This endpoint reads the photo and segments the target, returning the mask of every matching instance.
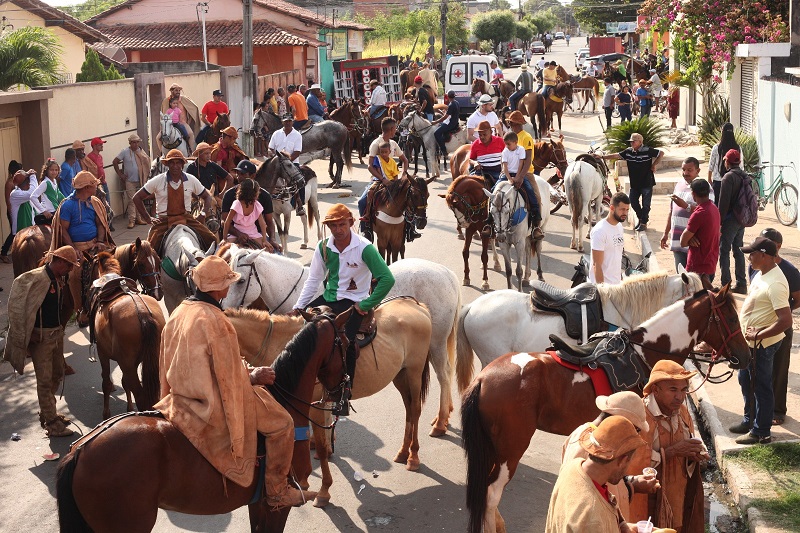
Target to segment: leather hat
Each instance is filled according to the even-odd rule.
[[[515,110],[507,117],[507,121],[511,123],[518,124],[526,124],[526,120],[520,111]]]
[[[128,142],[141,142],[142,140],[140,136],[137,135],[139,134],[134,133],[128,136]]]
[[[100,182],[91,172],[87,171],[80,171],[73,179],[72,184],[74,189],[81,189],[88,186],[93,185],[98,185]]]
[[[192,157],[196,157],[202,152],[207,150],[210,151],[212,150],[212,146],[205,142],[202,142],[197,145],[195,150],[192,154]]]
[[[78,259],[77,253],[72,246],[63,246],[49,253],[50,257],[57,257],[75,266],[80,266]]]
[[[202,260],[197,267],[194,268],[191,273],[192,279],[199,290],[203,292],[207,292],[219,290],[223,290],[240,279],[241,275],[233,271],[225,260],[218,256],[212,255]]]
[[[487,121],[481,121],[478,125],[476,129],[476,131],[480,132],[485,131],[491,132],[492,128],[489,122]]]
[[[235,127],[231,126],[229,126],[224,129],[223,129],[221,133],[222,133],[233,138],[234,139],[238,139],[238,133]]]
[[[181,91],[183,90],[182,86],[181,86],[177,83],[173,83],[169,88],[170,91],[174,89]]]
[[[643,390],[643,395],[648,395],[651,391],[652,385],[661,381],[672,380],[687,380],[696,375],[698,371],[688,371],[681,365],[676,362],[669,360],[659,360],[653,367],[648,381]]]
[[[591,455],[606,460],[612,460],[620,457],[647,444],[640,438],[634,425],[628,420],[621,416],[613,415],[603,420],[598,426],[590,425],[581,435],[579,439],[581,447]]]
[[[184,155],[179,149],[173,149],[168,152],[166,156],[161,159],[161,162],[168,163],[174,160],[180,160],[184,163],[187,161]]]
[[[634,426],[645,432],[649,430],[649,425],[647,422],[644,404],[641,398],[635,393],[628,391],[624,391],[607,396],[598,396],[595,401],[597,408],[608,414],[622,416],[634,424]]]
[[[344,220],[353,220],[353,215],[349,208],[345,204],[338,203],[331,207],[328,211],[323,221],[323,224]]]
[[[72,144],[72,148],[77,150],[78,149],[85,149],[85,145],[82,141],[78,140],[75,140]]]

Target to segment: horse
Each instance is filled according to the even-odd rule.
[[[399,72],[399,76],[401,88],[401,94],[405,94],[408,88],[414,86],[413,80],[418,74],[421,69],[414,67],[416,68],[405,69]]]
[[[162,300],[163,294],[160,272],[161,259],[148,241],[137,237],[134,243],[116,247],[113,253],[115,258],[119,262],[122,276],[136,280],[144,293],[158,301]]]
[[[408,128],[413,136],[420,138],[425,147],[425,150],[428,155],[426,162],[426,169],[428,168],[427,161],[434,160],[433,169],[434,177],[440,177],[438,153],[439,147],[434,135],[438,125],[435,127],[418,111],[406,115],[401,122],[403,128]],[[462,146],[467,144],[467,128],[461,128],[457,131],[452,133],[450,139],[445,145],[448,153],[452,153]],[[446,166],[446,159],[445,154],[442,154]]]
[[[367,123],[365,119],[360,114],[359,104],[353,99],[347,98],[344,103],[335,110],[329,114],[331,120],[342,123],[346,126],[349,133],[351,150],[356,149],[360,164],[364,165],[363,156],[366,152]]]
[[[15,235],[10,249],[14,278],[39,266],[44,257],[45,253],[49,250],[52,238],[52,228],[48,225],[35,225],[19,230]]]
[[[464,230],[464,246],[462,250],[462,255],[464,263],[464,271],[463,286],[470,286],[469,252],[471,241],[477,231],[480,235],[482,247],[481,258],[483,269],[483,279],[482,290],[489,290],[487,266],[488,260],[488,250],[491,246],[494,262],[494,268],[499,271],[500,267],[497,254],[491,234],[492,228],[488,221],[488,198],[490,194],[485,188],[485,181],[481,176],[461,175],[452,181],[446,194],[439,194],[440,197],[444,198],[448,206],[454,214],[459,228]]]
[[[546,130],[553,131],[553,113],[557,114],[558,118],[559,132],[562,127],[561,121],[565,106],[571,103],[573,98],[572,82],[566,81],[564,82],[559,82],[550,93],[549,97],[545,101],[545,106]],[[558,99],[554,101],[554,97]]]
[[[490,364],[499,354],[511,352],[536,352],[545,350],[549,345],[546,334],[532,334],[531,332],[551,333],[564,338],[569,337],[562,315],[539,310],[532,305],[529,295],[507,290],[500,290],[481,296],[473,302],[464,306],[459,313],[457,328],[457,343],[456,372],[459,390],[463,391],[469,384],[473,375],[473,349],[483,366]],[[626,278],[618,285],[598,284],[597,289],[605,322],[629,329],[644,321],[659,310],[703,288],[700,277],[693,273],[687,273],[681,268],[680,274],[669,276],[663,271]],[[505,335],[493,335],[497,331],[503,331]]]
[[[259,108],[254,114],[251,124],[250,132],[254,139],[254,157],[265,157],[268,152],[268,147],[271,135],[269,132],[277,129],[281,127],[280,118],[270,111]]]
[[[231,124],[229,113],[218,113],[211,127],[206,132],[203,141],[211,145],[217,143],[220,139],[222,130],[230,126]]]
[[[396,281],[386,297],[411,296],[427,306],[432,319],[432,334],[430,346],[430,360],[440,385],[440,397],[439,412],[432,422],[430,436],[439,437],[446,433],[450,413],[452,409],[451,387],[456,351],[455,341],[457,316],[461,305],[461,295],[458,279],[453,272],[442,265],[425,259],[409,258],[392,263],[389,267]],[[228,295],[222,302],[223,308],[248,307],[260,297],[273,315],[291,312],[309,275],[309,268],[294,260],[278,255],[238,248],[234,246],[230,248],[230,267],[241,275],[240,280],[231,286]],[[322,293],[321,286],[315,293],[315,298]]]
[[[188,271],[198,265],[202,259],[212,252],[213,247],[207,251],[200,249],[200,241],[194,231],[182,224],[178,224],[164,236],[162,245],[163,255],[161,264],[164,302],[169,314],[187,297],[192,293],[186,276]]]
[[[94,316],[93,334],[101,367],[103,399],[103,409],[102,416],[104,420],[111,417],[109,398],[114,389],[110,374],[110,360],[117,361],[123,375],[122,382],[127,398],[127,412],[133,411],[132,394],[140,411],[150,410],[159,398],[159,350],[161,334],[166,322],[157,300],[149,296],[130,292],[126,294],[120,294],[110,301],[100,301]],[[87,257],[91,262],[91,279],[114,283],[113,278],[119,278],[123,274],[120,264],[110,252],[101,252],[93,258]],[[142,379],[140,382],[137,369],[142,364]]]
[[[159,507],[189,514],[224,514],[249,504],[251,532],[282,531],[290,508],[273,512],[256,491],[263,476],[256,465],[253,481],[246,487],[227,481],[172,424],[153,412],[132,416],[120,416],[105,422],[74,443],[59,464],[56,479],[56,493],[61,531],[86,531],[90,529],[98,533],[121,531],[152,531]],[[347,341],[342,328],[351,314],[347,311],[334,319],[321,317],[309,323],[272,364],[277,376],[272,390],[285,391],[286,396],[278,395],[278,401],[289,406],[297,427],[307,423],[315,380],[319,380],[325,390],[340,393],[345,382],[345,353]],[[307,440],[295,443],[292,465],[296,472],[311,472],[310,456]],[[261,324],[251,319],[249,331],[257,330]]]
[[[377,333],[371,344],[361,349],[371,353],[357,358],[351,399],[356,400],[376,394],[391,383],[398,389],[406,405],[405,428],[402,446],[393,460],[406,466],[409,471],[416,471],[420,467],[418,424],[422,407],[427,395],[429,379],[429,348],[431,336],[431,317],[426,307],[412,298],[401,297],[385,301],[374,311]],[[273,316],[258,310],[229,310],[225,311],[239,335],[243,357],[252,365],[267,365],[282,348],[285,342],[303,326],[303,320],[295,317]],[[332,483],[328,461],[330,446],[324,431],[315,431],[316,451],[319,457],[322,471],[322,486],[314,503],[317,507],[324,507],[330,500],[329,488]],[[310,417],[317,427],[324,427],[324,417],[316,410]],[[242,328],[239,317],[259,317],[250,320],[258,329],[250,326]],[[318,398],[323,396],[319,389]]]
[[[589,228],[600,220],[604,187],[606,179],[594,166],[585,161],[576,161],[569,165],[565,173],[565,189],[571,213],[572,237],[570,247],[582,253],[584,249],[583,244],[583,232],[584,222],[586,218]]]
[[[516,90],[515,84],[508,80],[502,79],[499,83],[499,92],[500,96],[497,98],[496,107],[499,108],[503,107],[508,101],[510,97]],[[483,94],[487,94],[491,96],[495,95],[494,89],[489,82],[481,78],[474,78],[470,90],[470,96],[479,97]]]
[[[470,514],[468,529],[471,533],[505,531],[505,526],[498,510],[503,490],[513,477],[520,460],[537,429],[555,434],[568,435],[579,425],[595,418],[599,412],[595,404],[596,391],[591,380],[561,365],[548,353],[520,353],[504,354],[483,370],[464,394],[461,412],[463,432],[462,437],[467,459],[467,504]],[[660,311],[636,328],[622,331],[620,339],[626,340],[649,369],[660,359],[671,359],[681,364],[691,355],[692,346],[704,340],[735,368],[746,368],[750,360],[750,351],[741,331],[734,299],[726,286],[717,292],[707,290],[701,291]],[[631,389],[638,394],[649,376],[641,376],[638,384]]]
[[[316,173],[309,167],[304,165],[299,168],[303,175],[305,183],[301,182],[293,182],[287,183],[287,178],[279,177],[272,195],[273,203],[273,217],[281,243],[283,253],[288,253],[288,239],[289,229],[294,208],[291,204],[291,201],[300,186],[305,188],[305,196],[308,207],[307,215],[300,215],[304,234],[300,249],[308,249],[308,230],[316,220],[317,232],[317,240],[323,239],[320,224],[320,215],[317,194],[317,186]]]
[[[596,110],[597,104],[596,102],[599,97],[599,83],[596,78],[589,76],[585,76],[581,77],[570,77],[569,79],[572,84],[573,90],[581,89],[578,93],[578,95],[584,94],[586,99],[579,111],[583,112],[590,99],[593,104],[593,111]]]
[[[374,215],[374,229],[377,240],[377,249],[388,265],[397,261],[398,255],[404,259],[406,235],[406,223],[410,224],[420,230],[424,229],[427,223],[428,184],[436,178],[431,178],[427,180],[415,177],[390,184],[389,188],[379,188],[374,195],[374,203],[372,211]]]
[[[532,127],[535,135],[535,139],[541,139],[547,134],[544,97],[539,92],[531,91],[525,95],[518,103],[517,107],[522,114],[530,117]]]
[[[187,158],[190,154],[189,147],[181,132],[174,124],[171,117],[161,112],[161,134],[157,137],[158,143],[161,147],[162,155],[165,156],[171,149],[179,149]]]

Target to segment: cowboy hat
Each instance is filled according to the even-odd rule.
[[[671,360],[659,360],[653,367],[648,381],[643,390],[643,395],[648,395],[651,391],[652,386],[660,381],[673,380],[687,380],[696,375],[697,371],[686,371],[683,366]]]
[[[185,163],[186,159],[184,155],[179,149],[173,149],[168,152],[166,156],[161,159],[162,163],[168,163],[174,160],[179,160]]]
[[[229,126],[224,129],[220,132],[223,134],[233,138],[234,139],[238,139],[238,133],[235,127],[231,126]]]
[[[88,186],[94,185],[98,185],[100,182],[91,172],[87,171],[80,171],[73,179],[72,184],[74,189],[81,189]]]
[[[522,71],[526,71],[528,70],[528,66],[527,65],[523,63],[521,67],[520,67]]]
[[[493,100],[491,96],[487,94],[484,94],[479,98],[478,103],[481,105],[493,103]]]
[[[640,438],[633,424],[622,416],[613,415],[603,420],[598,426],[590,425],[579,437],[580,446],[592,456],[609,461],[621,457],[634,450],[646,445],[645,441]]]
[[[327,213],[323,221],[323,224],[345,220],[353,220],[353,215],[349,208],[345,204],[338,203],[331,207]]]
[[[77,150],[78,149],[85,149],[85,145],[82,141],[78,140],[75,140],[72,144],[72,148]]]
[[[141,142],[142,140],[135,132],[128,137],[128,142]]]
[[[515,110],[508,116],[506,120],[510,123],[517,124],[526,124],[526,120],[520,111]]]
[[[321,85],[317,83],[314,84],[313,83],[309,89],[309,90],[320,89],[321,89]]]
[[[69,263],[75,266],[80,266],[78,259],[77,253],[72,246],[65,245],[49,253],[50,257],[56,257]]]
[[[173,83],[169,88],[170,92],[171,91],[174,89],[176,89],[180,91],[184,88],[177,83]]]
[[[603,412],[612,415],[623,416],[639,429],[646,432],[650,429],[647,422],[643,400],[636,394],[629,391],[624,391],[607,396],[598,396],[595,401],[597,407]]]
[[[241,275],[239,273],[232,271],[227,262],[218,256],[212,255],[202,260],[197,267],[192,270],[191,276],[194,283],[200,291],[205,292],[223,290],[240,279]]]
[[[476,129],[476,131],[481,132],[486,131],[491,132],[492,128],[489,122],[487,121],[481,121],[478,125]]]
[[[199,154],[204,151],[208,150],[208,151],[212,150],[212,146],[205,142],[202,142],[197,145],[196,150],[192,153],[192,157],[198,157]]]

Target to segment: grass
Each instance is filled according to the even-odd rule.
[[[391,54],[388,40],[384,40],[374,41],[367,44],[363,52],[363,57],[379,57],[391,55],[397,55],[406,57],[410,55],[415,41],[412,37],[407,39],[392,39],[391,44]],[[421,35],[414,51],[413,56],[423,58],[428,48],[427,37]]]
[[[759,497],[752,499],[752,505],[764,513],[767,519],[792,531],[800,531],[800,443],[778,443],[770,446],[754,446],[742,451],[730,455],[729,459],[739,462],[748,467],[757,470],[756,485],[759,489]],[[767,481],[759,486],[759,481]]]

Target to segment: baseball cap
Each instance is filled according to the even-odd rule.
[[[747,246],[741,247],[741,251],[748,254],[758,251],[774,257],[777,255],[777,246],[775,242],[763,236],[760,236],[755,238],[753,242]]]
[[[423,81],[422,77],[420,76],[416,76],[414,79],[414,83],[422,83]]]
[[[217,89],[212,92],[212,96],[224,96],[224,95],[221,90]]]
[[[759,234],[762,236],[778,244],[782,244],[783,239],[782,238],[782,234],[777,230],[773,228],[766,228]]]
[[[102,138],[96,137],[91,140],[90,144],[93,146],[101,144],[105,144],[107,141],[100,139]]]
[[[236,168],[234,170],[244,173],[249,174],[256,174],[257,170],[254,164],[248,160],[243,160],[238,163]]]

